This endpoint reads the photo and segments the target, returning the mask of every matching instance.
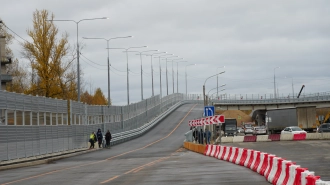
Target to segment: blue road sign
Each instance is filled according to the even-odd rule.
[[[205,106],[204,109],[204,116],[207,116],[205,117],[210,116],[214,116],[215,110],[214,106]]]

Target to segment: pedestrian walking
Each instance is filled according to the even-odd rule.
[[[210,144],[211,132],[207,129],[205,129],[204,135],[206,144]]]
[[[194,128],[193,133],[194,140],[197,144],[198,140],[198,132],[197,128]]]
[[[96,136],[94,132],[93,131],[90,135],[90,140],[89,138],[90,145],[90,149],[93,148],[94,148],[94,144],[96,141]]]
[[[199,144],[203,144],[204,136],[203,138],[204,134],[202,129],[200,129],[199,136],[198,135]]]
[[[110,141],[112,138],[110,131],[108,130],[106,134],[105,133],[106,147],[109,148],[110,148]]]
[[[99,128],[96,136],[98,141],[99,148],[101,148],[102,140],[103,140],[103,136],[100,128]]]

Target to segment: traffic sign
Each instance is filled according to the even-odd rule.
[[[224,123],[225,121],[225,116],[223,115],[215,115],[214,118],[214,122],[215,124],[220,123]]]
[[[214,106],[205,106],[204,109],[204,116],[208,117],[209,116],[214,116],[215,110]]]

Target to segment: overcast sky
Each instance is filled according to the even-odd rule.
[[[219,85],[226,83],[225,90],[220,93],[232,94],[264,94],[274,94],[274,68],[281,67],[275,70],[278,93],[285,96],[292,93],[292,80],[294,87],[294,92],[298,93],[302,85],[306,85],[304,93],[330,92],[330,23],[330,0],[284,0],[280,1],[250,0],[236,0],[232,1],[212,0],[101,0],[94,1],[80,0],[58,0],[54,1],[38,0],[15,0],[2,2],[0,8],[0,16],[8,27],[27,40],[31,41],[26,32],[27,28],[32,28],[32,14],[37,9],[46,9],[53,13],[56,19],[70,19],[78,21],[84,19],[102,17],[110,17],[106,20],[82,21],[79,25],[79,39],[84,45],[80,62],[87,90],[94,89],[100,87],[107,98],[107,58],[106,41],[100,40],[85,40],[81,37],[98,37],[109,38],[130,36],[134,38],[110,40],[110,47],[119,48],[125,48],[141,46],[148,46],[148,48],[131,49],[135,51],[158,50],[182,57],[185,62],[179,63],[179,92],[185,93],[185,65],[196,64],[186,68],[188,77],[188,93],[201,94],[205,79],[219,72],[226,71],[219,76]],[[123,105],[127,103],[126,56],[121,50],[110,50],[111,75],[110,86],[111,98],[114,105]],[[141,101],[140,57],[133,52],[128,55],[129,70],[130,98],[131,103]],[[142,56],[143,68],[144,98],[151,97],[151,56]],[[72,22],[55,22],[61,33],[67,32],[69,36],[69,42],[72,48],[76,43],[76,25]],[[155,94],[159,94],[159,69],[158,58],[153,58]],[[22,48],[15,39],[11,46],[15,56],[20,59]],[[166,94],[165,62],[161,60],[162,74],[163,95]],[[206,84],[206,92],[217,86],[216,78],[210,78]],[[172,93],[172,63],[168,62],[169,92]],[[176,63],[174,63],[175,79],[175,92],[177,91],[176,84]],[[217,91],[213,90],[210,95]]]

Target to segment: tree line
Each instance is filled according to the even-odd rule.
[[[58,28],[53,22],[55,15],[45,10],[36,10],[33,14],[33,27],[26,30],[27,34],[31,39],[20,42],[22,48],[21,55],[28,63],[21,62],[16,58],[11,62],[13,63],[6,66],[6,70],[8,74],[12,75],[13,79],[11,83],[7,84],[6,89],[7,91],[47,97],[68,100],[78,100],[77,81],[77,70],[75,66],[76,56],[75,47],[70,47],[68,40],[68,34],[64,33],[60,34]],[[80,101],[92,105],[107,105],[108,101],[100,88],[96,88],[94,94],[90,93],[85,89],[86,84],[82,79],[81,92],[82,92]],[[6,36],[6,55],[14,59],[13,53],[9,46],[15,38],[1,23],[0,25],[0,35]],[[83,74],[80,70],[81,76]]]

